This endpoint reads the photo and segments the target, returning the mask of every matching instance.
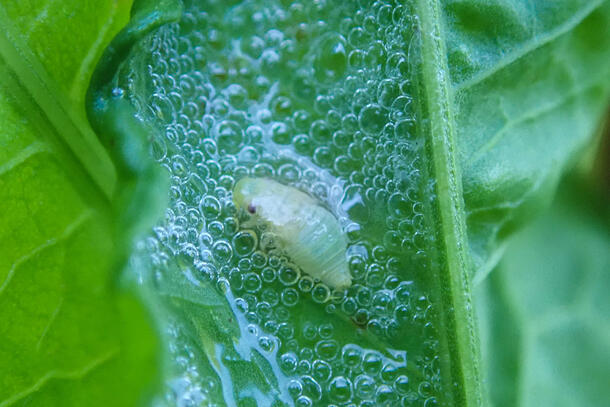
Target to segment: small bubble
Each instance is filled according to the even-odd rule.
[[[262,270],[261,274],[263,281],[269,283],[273,282],[276,278],[277,277],[276,273],[274,269],[270,267],[266,267]]]
[[[411,286],[409,283],[403,282],[396,288],[395,294],[396,298],[400,303],[405,304],[409,304],[411,295]]]
[[[290,339],[293,337],[294,333],[294,329],[292,325],[286,322],[279,324],[278,331],[278,335],[282,340]]]
[[[308,322],[304,324],[302,331],[303,337],[307,340],[312,341],[316,338],[317,334],[317,332],[316,327],[310,322]]]
[[[384,333],[384,329],[383,325],[381,321],[377,319],[373,319],[369,321],[368,320],[367,329],[367,330],[371,332],[374,335],[378,337],[383,337]]]
[[[364,307],[368,307],[370,303],[372,296],[371,290],[369,288],[362,286],[360,286],[356,295],[356,299],[359,305]]]
[[[244,283],[243,283],[245,290],[251,293],[255,293],[259,291],[261,287],[261,281],[258,275],[254,273],[249,273],[245,275],[244,279]]]
[[[317,52],[314,63],[314,68],[316,79],[321,82],[330,82],[335,81],[343,75],[347,67],[346,42],[342,36],[337,34],[330,34],[323,39],[317,48]]]
[[[292,118],[294,126],[298,131],[302,132],[308,129],[310,125],[311,117],[307,111],[303,110],[296,110],[293,115]]]
[[[316,302],[321,304],[326,302],[329,298],[330,294],[330,290],[329,289],[326,285],[322,284],[316,284],[312,290],[312,299]]]
[[[380,405],[393,405],[390,403],[395,403],[398,399],[397,395],[392,388],[386,385],[382,385],[377,388],[376,395],[376,402]]]
[[[279,302],[279,294],[274,290],[270,288],[265,288],[262,293],[261,298],[264,302],[268,303],[269,306],[271,306],[275,307]]]
[[[296,151],[301,154],[306,155],[310,155],[313,150],[313,144],[308,136],[304,134],[299,134],[293,139],[293,143]]]
[[[224,226],[221,222],[217,221],[213,221],[208,224],[207,230],[213,238],[217,238],[221,237],[224,233]]]
[[[365,32],[365,30],[361,27],[354,27],[350,32],[348,36],[349,43],[354,47],[358,48],[362,47],[366,45],[368,41],[368,37]]]
[[[352,369],[357,367],[361,363],[362,352],[361,348],[353,344],[348,344],[343,347],[342,354],[342,358],[345,365]]]
[[[301,378],[303,385],[304,393],[308,395],[312,399],[318,401],[322,398],[322,389],[318,382],[314,378],[310,376],[304,376]]]
[[[329,360],[334,359],[337,354],[338,350],[338,345],[336,341],[332,340],[322,340],[317,343],[315,347],[316,354],[321,357],[325,360]]]
[[[363,371],[371,376],[376,376],[380,372],[383,363],[383,359],[380,353],[376,352],[370,352],[366,353],[363,359],[362,366]]]
[[[244,106],[247,100],[248,96],[246,89],[241,86],[237,84],[232,84],[227,87],[226,92],[225,90],[229,103],[235,108],[240,108]]]
[[[289,393],[292,397],[297,398],[302,392],[302,384],[297,380],[292,380],[288,383],[287,388]]]
[[[287,182],[295,182],[299,180],[300,176],[300,170],[296,165],[292,164],[285,164],[279,167],[278,174],[281,179]]]
[[[263,351],[269,352],[273,351],[274,347],[274,341],[269,338],[270,337],[263,336],[259,338],[259,345]]]
[[[394,364],[388,363],[387,364],[383,366],[381,373],[381,378],[386,382],[392,382],[396,379],[398,375],[398,370],[397,368]]]
[[[373,104],[369,104],[362,109],[359,116],[359,120],[360,128],[367,134],[374,135],[378,135],[383,128],[386,122],[386,120],[383,109],[379,105]]]
[[[242,145],[244,138],[244,133],[240,126],[235,121],[224,121],[219,124],[217,131],[217,143],[220,154],[234,154],[238,152]]]
[[[323,143],[327,143],[331,140],[332,134],[328,126],[325,121],[321,120],[316,120],[318,121],[313,122],[310,128],[310,133],[313,139],[318,142]]]
[[[295,404],[296,407],[309,407],[313,406],[313,402],[309,397],[302,395],[304,396],[299,396],[296,401]]]
[[[298,287],[300,291],[305,292],[310,292],[312,289],[314,285],[314,281],[311,277],[307,276],[303,276],[298,282]]]
[[[298,281],[300,274],[297,268],[287,265],[281,267],[279,274],[279,279],[281,283],[287,286],[294,285]]]
[[[332,369],[330,365],[326,362],[322,360],[315,360],[312,365],[312,373],[314,378],[319,382],[325,382],[329,380],[332,374]]]
[[[291,307],[297,304],[299,297],[298,293],[295,289],[291,288],[286,288],[288,289],[283,290],[281,295],[282,303],[287,306]]]
[[[373,396],[375,389],[375,382],[373,378],[367,375],[359,375],[356,379],[354,384],[355,392],[357,396],[363,399],[367,399]]]
[[[285,123],[281,122],[277,122],[272,125],[271,132],[273,141],[278,144],[289,144],[291,141],[291,133],[288,127]]]
[[[266,256],[263,252],[257,251],[251,255],[251,259],[253,267],[257,268],[261,268],[265,266],[267,261],[267,257]]]
[[[357,309],[357,305],[356,301],[352,298],[346,298],[343,303],[342,302],[341,308],[344,313],[349,316],[353,315],[356,311]]]
[[[329,168],[332,166],[334,157],[329,148],[324,146],[322,147],[318,147],[314,152],[314,162],[320,166],[325,168]]]
[[[318,331],[321,338],[326,339],[332,337],[334,331],[334,327],[332,323],[328,322],[330,323],[323,323],[319,326]]]
[[[294,353],[290,352],[289,353],[285,353],[281,356],[280,357],[280,367],[283,371],[287,373],[291,373],[295,371],[297,367],[298,360],[297,357]]]
[[[212,251],[214,257],[217,262],[222,263],[226,263],[230,260],[232,256],[232,252],[231,245],[227,241],[221,240],[214,244]]]
[[[257,314],[263,319],[266,319],[270,317],[272,313],[272,307],[270,303],[264,301],[263,297],[263,301],[256,304],[256,310]]]
[[[249,231],[241,231],[236,234],[233,238],[233,246],[235,251],[238,256],[242,257],[250,255],[254,250],[257,244],[256,236],[253,232]]]
[[[328,388],[329,394],[330,399],[335,402],[342,403],[346,402],[350,400],[352,396],[352,385],[351,381],[347,378],[343,376],[339,376],[332,379],[330,383]]]
[[[215,219],[219,216],[221,208],[220,202],[216,198],[212,196],[205,196],[200,205],[200,210],[206,220],[211,219],[209,220]]]
[[[404,375],[400,375],[395,379],[394,384],[394,388],[399,394],[406,395],[409,391],[410,390],[409,385],[409,381],[408,377]]]

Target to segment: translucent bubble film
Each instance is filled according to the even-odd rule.
[[[150,137],[150,155],[170,178],[169,205],[153,232],[141,242],[132,262],[146,266],[158,295],[166,297],[167,342],[174,365],[163,395],[156,400],[157,406],[435,406],[443,399],[444,388],[437,311],[433,306],[434,286],[431,282],[435,246],[429,209],[435,199],[434,184],[426,175],[428,163],[425,140],[418,133],[416,80],[410,50],[417,42],[417,23],[407,8],[394,1],[245,1],[188,1],[181,22],[163,26],[139,43],[139,52],[122,72],[124,85],[115,91],[136,105],[140,119],[154,122],[156,130]],[[334,290],[301,270],[277,243],[281,238],[237,209],[232,199],[235,182],[245,177],[271,179],[306,193],[336,217],[347,240],[347,260],[353,284],[346,290]]]

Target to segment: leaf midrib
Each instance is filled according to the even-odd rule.
[[[439,0],[416,0],[416,11],[420,23],[421,45],[421,78],[424,100],[429,119],[429,136],[436,185],[438,212],[440,218],[441,252],[441,275],[443,311],[447,314],[445,320],[448,337],[452,351],[450,357],[451,361],[452,381],[458,385],[454,387],[455,405],[478,406],[482,404],[478,357],[479,352],[471,298],[470,282],[468,277],[471,266],[467,252],[468,244],[466,232],[460,170],[457,164],[457,154],[455,121],[453,115],[451,84],[446,56],[446,46],[444,41]]]
[[[85,119],[76,114],[65,99],[56,84],[49,76],[40,62],[26,44],[21,39],[2,5],[0,7],[0,59],[4,61],[14,78],[17,78],[18,86],[28,93],[31,99],[45,116],[46,120],[54,129],[54,136],[58,138],[60,143],[64,143],[76,158],[77,165],[94,183],[104,197],[108,199],[112,197],[117,177],[114,165],[110,157]],[[11,77],[2,79],[11,82]]]

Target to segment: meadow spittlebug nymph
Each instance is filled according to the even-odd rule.
[[[266,178],[251,178],[245,177],[236,183],[233,193],[233,200],[238,209],[242,209],[248,212],[254,220],[262,222],[278,237],[280,248],[306,273],[333,288],[346,289],[352,284],[346,257],[347,241],[336,217],[313,198],[297,189]]]

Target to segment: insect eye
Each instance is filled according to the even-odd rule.
[[[254,214],[256,212],[256,208],[253,204],[249,203],[251,204],[248,204],[247,209],[250,214]]]

